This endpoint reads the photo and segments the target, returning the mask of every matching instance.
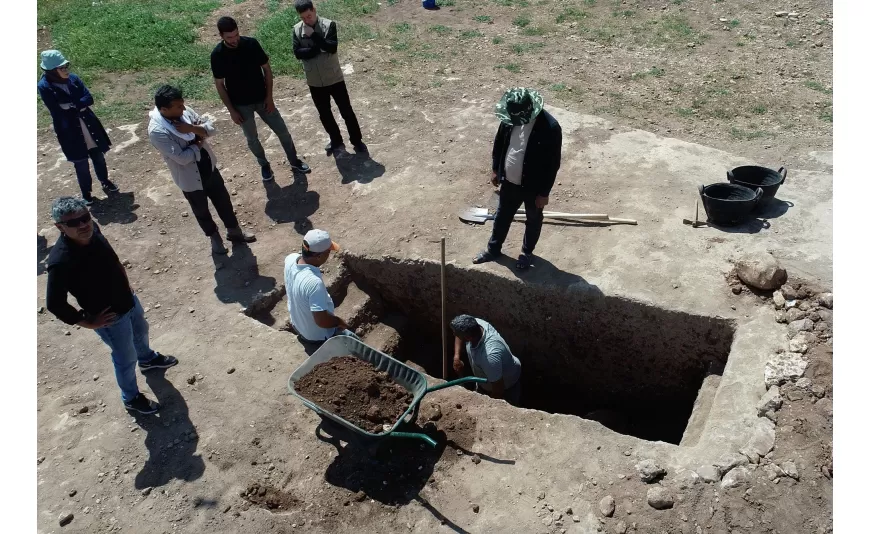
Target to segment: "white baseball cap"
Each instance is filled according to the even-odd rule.
[[[307,232],[303,238],[303,248],[307,251],[314,253],[322,253],[331,250],[336,251],[340,250],[340,246],[331,240],[329,233],[323,230],[318,229],[314,229]]]

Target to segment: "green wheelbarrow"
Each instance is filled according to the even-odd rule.
[[[416,370],[350,336],[337,336],[329,339],[292,373],[288,382],[288,388],[291,395],[298,397],[305,406],[315,412],[322,419],[318,429],[322,428],[335,437],[365,448],[372,456],[385,439],[392,438],[406,438],[422,440],[434,448],[438,444],[429,436],[419,432],[404,432],[400,429],[406,425],[413,425],[417,418],[421,401],[426,394],[449,387],[471,382],[486,382],[484,378],[466,377],[429,387],[425,376]],[[366,431],[299,394],[294,387],[295,383],[307,374],[317,365],[333,358],[348,355],[352,355],[372,364],[379,371],[384,371],[397,383],[404,387],[414,396],[408,408],[389,429],[377,434]]]

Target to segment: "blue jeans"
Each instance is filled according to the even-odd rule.
[[[144,316],[144,311],[138,298],[134,295],[134,306],[131,310],[117,318],[113,324],[94,330],[103,342],[110,347],[117,382],[121,390],[121,397],[124,402],[131,402],[139,393],[135,370],[137,362],[146,363],[159,355],[150,348],[148,340],[148,324]]]
[[[269,165],[264,149],[259,140],[254,115],[258,114],[263,121],[277,136],[284,150],[289,163],[295,164],[298,159],[297,152],[293,140],[284,120],[277,109],[270,113],[265,112],[265,102],[260,102],[255,104],[234,106],[244,120],[241,126],[249,148],[261,167]]]
[[[92,187],[92,179],[90,171],[88,159],[85,159],[73,162],[79,186],[83,196],[87,198],[91,195]],[[99,148],[95,148],[88,151],[89,156],[93,164],[96,175],[101,184],[105,185],[108,181],[108,170],[104,154]]]

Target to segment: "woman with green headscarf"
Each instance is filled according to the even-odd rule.
[[[554,117],[543,109],[543,97],[537,92],[527,88],[512,88],[506,92],[496,106],[495,111],[500,123],[495,139],[492,155],[492,184],[501,188],[492,234],[487,247],[472,260],[476,264],[496,260],[501,254],[501,249],[515,215],[521,205],[525,205],[526,223],[522,251],[517,260],[517,268],[523,270],[528,268],[532,263],[534,249],[540,236],[543,220],[543,212],[560,166],[562,137],[561,127]]]

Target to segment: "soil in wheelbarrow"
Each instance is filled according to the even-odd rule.
[[[363,429],[376,434],[384,432],[384,425],[393,425],[405,411],[413,400],[413,396],[402,386],[394,381],[387,373],[378,371],[369,363],[353,356],[349,355],[333,358],[316,366],[293,386],[299,394],[335,414]]]

